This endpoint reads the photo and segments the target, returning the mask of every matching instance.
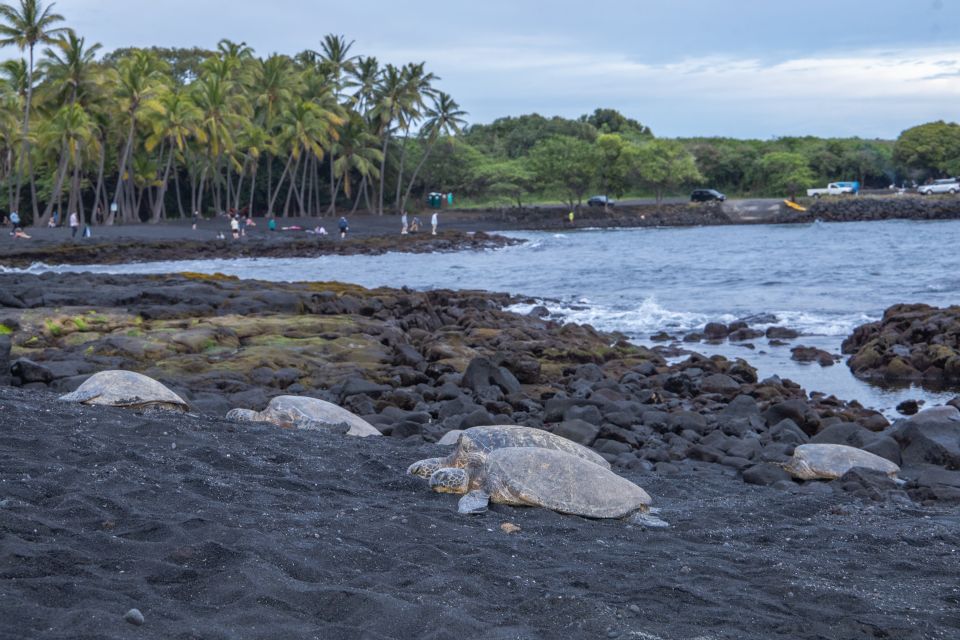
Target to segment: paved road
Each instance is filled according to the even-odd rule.
[[[783,199],[746,199],[744,200],[729,200],[723,203],[723,211],[733,220],[741,222],[754,222],[774,219],[780,214]]]

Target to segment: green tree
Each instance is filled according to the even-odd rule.
[[[811,186],[815,181],[815,177],[805,157],[798,153],[778,151],[766,154],[759,161],[756,168],[757,177],[770,193],[787,193],[794,201],[798,192]]]
[[[567,136],[553,136],[537,144],[530,153],[530,165],[540,185],[545,189],[555,188],[564,194],[565,200],[571,209],[578,208],[582,203],[583,197],[593,184],[596,175],[597,155],[596,146],[584,140]]]
[[[15,45],[22,52],[29,51],[28,62],[27,93],[23,112],[22,145],[21,153],[18,163],[15,203],[19,211],[20,193],[22,182],[24,161],[29,158],[29,125],[34,83],[34,48],[39,43],[51,43],[59,35],[68,32],[67,28],[53,26],[64,21],[63,16],[52,12],[53,3],[45,7],[40,0],[21,0],[19,9],[9,4],[0,5],[0,46]],[[32,194],[34,219],[36,220],[38,212],[32,169],[30,177]]]
[[[639,158],[639,149],[633,144],[618,134],[600,134],[597,139],[597,176],[599,188],[606,195],[613,195],[620,197],[626,192],[637,172],[637,165]],[[605,201],[604,205],[605,211],[608,205]]]
[[[657,204],[660,204],[665,193],[694,182],[702,180],[702,176],[697,168],[695,159],[678,140],[655,139],[640,147],[637,156],[637,168],[641,182],[654,190]]]
[[[412,175],[401,205],[400,210],[405,210],[415,181],[424,163],[429,157],[440,136],[459,133],[465,121],[462,117],[468,114],[459,108],[459,104],[448,94],[440,91],[434,99],[433,104],[426,112],[426,118],[421,131],[421,135],[426,141],[426,149]]]
[[[960,173],[960,124],[938,121],[913,127],[902,132],[896,142],[894,150],[894,160],[905,169],[912,172],[915,177],[922,179]]]

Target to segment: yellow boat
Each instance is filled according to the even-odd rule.
[[[802,212],[807,210],[806,208],[796,203],[789,200],[783,200],[784,204],[793,209]]]

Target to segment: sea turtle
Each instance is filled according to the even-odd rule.
[[[408,469],[408,473],[428,479],[439,468],[463,468],[473,464],[482,464],[484,457],[494,450],[510,447],[531,447],[563,451],[609,469],[609,463],[597,453],[568,439],[540,429],[511,425],[474,426],[460,433],[455,450],[446,457],[425,459],[414,463]]]
[[[839,478],[852,468],[861,467],[876,470],[894,478],[899,471],[899,466],[888,460],[869,452],[850,446],[835,444],[805,444],[796,447],[792,459],[782,467],[796,478],[805,480],[822,479],[830,480]]]
[[[227,413],[227,419],[246,421],[269,422],[285,428],[316,429],[333,427],[339,425],[347,425],[346,435],[365,437],[382,435],[376,428],[358,416],[334,404],[315,398],[289,395],[275,396],[263,411],[236,408]]]
[[[668,524],[650,514],[651,497],[643,488],[615,474],[611,470],[565,451],[531,447],[508,447],[489,451],[482,463],[464,468],[440,468],[429,477],[432,490],[442,493],[464,494],[459,503],[458,512],[471,514],[486,512],[489,502],[512,505],[544,507],[562,513],[594,518],[626,518],[634,523],[649,527],[664,527]]]
[[[139,373],[123,370],[108,370],[93,374],[74,391],[60,397],[60,400],[91,405],[104,405],[137,408],[153,408],[185,412],[189,410],[189,405],[178,395],[156,380]]]

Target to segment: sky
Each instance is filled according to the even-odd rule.
[[[576,117],[600,107],[614,108],[650,127],[657,136],[726,136],[767,139],[787,135],[850,136],[893,139],[905,128],[935,120],[960,121],[960,0],[582,0],[386,1],[268,0],[59,0],[54,7],[79,34],[110,49],[127,46],[199,46],[212,49],[221,38],[246,42],[261,56],[319,48],[324,33],[342,34],[354,42],[353,52],[398,64],[422,60],[440,79],[436,85],[460,103],[471,123],[487,123],[499,117],[536,112],[546,116]],[[16,55],[8,47],[1,55]]]

